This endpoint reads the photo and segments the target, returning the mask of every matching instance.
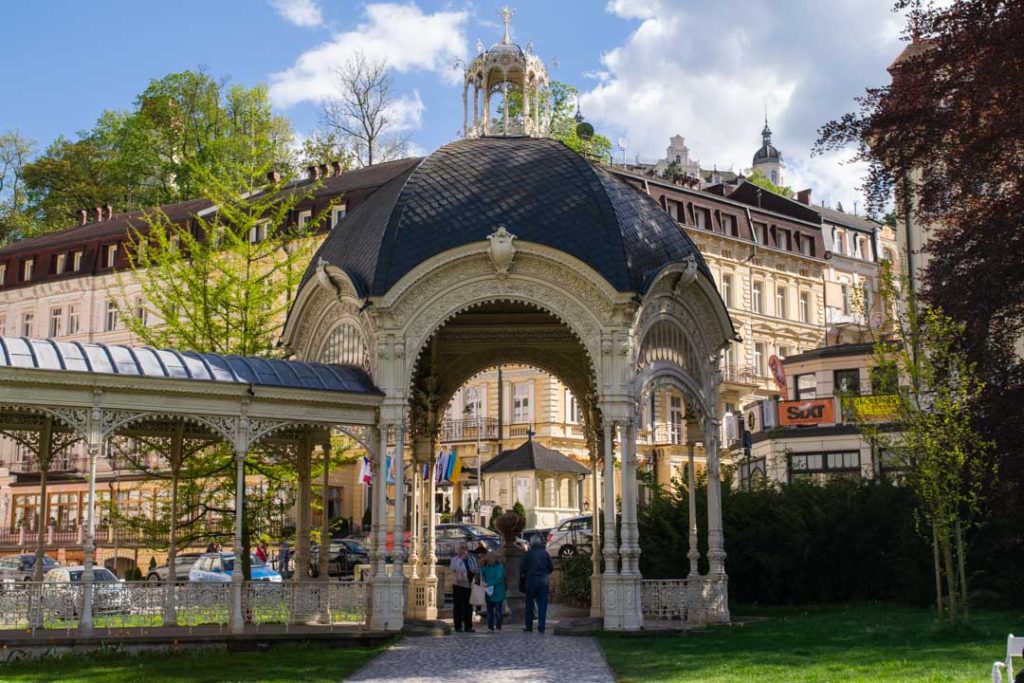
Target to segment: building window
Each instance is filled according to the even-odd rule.
[[[668,212],[671,217],[675,221],[679,222],[679,204],[676,202],[667,199],[666,203]]]
[[[6,272],[7,268],[6,263],[2,263],[4,264],[0,264],[0,288],[5,284],[6,276]]]
[[[754,353],[753,360],[756,372],[762,377],[767,376],[766,367],[765,348],[765,344],[758,342],[754,344]]]
[[[787,318],[787,309],[786,302],[787,292],[784,287],[776,287],[776,311],[777,317],[783,318]]]
[[[807,373],[795,376],[795,400],[808,400],[816,398],[816,391],[817,383],[815,373]]]
[[[83,252],[81,251],[75,251],[72,255],[72,272],[79,272],[81,268]]]
[[[67,254],[62,253],[55,256],[55,266],[54,270],[55,274],[61,274],[65,272],[67,268]]]
[[[102,267],[107,268],[113,268],[116,262],[118,246],[115,242],[114,244],[105,245],[102,250],[103,258],[102,263]]]
[[[780,345],[778,348],[778,355],[780,359],[788,357],[791,353],[791,348],[786,345]]]
[[[530,402],[531,384],[527,383],[521,383],[513,385],[513,409],[512,411],[513,423],[528,423],[532,421],[532,415]]]
[[[754,223],[754,229],[755,239],[762,245],[768,246],[769,242],[768,229],[767,224],[761,223]]]
[[[801,322],[806,323],[811,323],[810,295],[806,292],[801,292],[799,296],[799,303],[800,309],[799,313]]]
[[[22,318],[21,335],[25,337],[34,337],[34,313],[30,312],[24,312]]]
[[[844,370],[836,370],[834,373],[834,393],[845,395],[860,395],[860,373],[858,369],[846,369]]]
[[[260,221],[257,225],[250,229],[249,236],[249,242],[252,244],[256,244],[265,240],[267,237],[269,225],[269,221]]]
[[[119,321],[117,308],[115,301],[107,301],[105,325],[105,331],[109,332],[114,331],[118,328]]]
[[[297,224],[300,231],[305,231],[307,228],[312,216],[312,212],[313,211],[309,210],[299,212]]]
[[[842,307],[842,311],[844,315],[849,315],[851,311],[851,300],[850,287],[847,283],[840,284],[841,291]]]
[[[790,455],[790,479],[804,478],[819,480],[825,480],[835,478],[860,478],[860,453],[856,451],[841,452],[797,454]]]
[[[80,328],[80,322],[78,308],[77,304],[70,304],[68,307],[66,334],[70,335],[77,334]]]
[[[682,400],[680,396],[673,395],[669,397],[669,440],[671,444],[682,444],[684,429],[684,414]]]
[[[34,266],[34,259],[31,258],[23,260],[21,266],[21,280],[24,282],[31,281],[33,276]]]
[[[582,415],[580,410],[578,401],[571,391],[566,389],[564,393],[565,415],[565,421],[569,424],[578,424],[582,422]]]
[[[722,230],[723,234],[729,235],[734,237],[738,237],[737,221],[735,216],[725,214],[721,214],[721,218]]]
[[[721,279],[722,287],[722,297],[724,302],[727,307],[732,307],[733,304],[732,299],[732,291],[733,279],[731,275],[723,275]]]
[[[148,326],[148,311],[142,298],[139,297],[135,299],[135,317],[140,321],[143,326]]]
[[[838,230],[834,232],[833,244],[835,253],[841,255],[844,253],[844,241],[845,237],[843,232]]]
[[[331,226],[332,228],[337,227],[340,222],[344,219],[347,214],[347,202],[341,202],[341,203],[333,207],[331,217],[332,215]]]
[[[707,209],[694,207],[694,218],[696,227],[700,229],[707,229],[708,223]]]
[[[752,286],[752,304],[754,312],[760,313],[764,313],[763,304],[763,284],[759,282],[755,282]]]
[[[813,238],[804,235],[798,236],[801,253],[808,256],[813,256],[814,252],[813,248],[814,244]]]
[[[49,336],[51,338],[60,336],[62,328],[63,316],[63,309],[60,307],[55,307],[50,310]]]

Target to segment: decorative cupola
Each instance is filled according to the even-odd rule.
[[[545,65],[539,57],[532,52],[532,43],[525,50],[511,41],[510,26],[514,11],[506,5],[499,12],[504,24],[504,35],[501,41],[485,50],[481,41],[477,42],[477,55],[465,68],[463,99],[464,107],[464,136],[468,138],[487,136],[517,136],[546,137],[551,116],[549,83]],[[472,98],[472,119],[470,119],[470,98]]]

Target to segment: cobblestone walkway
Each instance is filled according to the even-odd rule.
[[[469,683],[479,681],[490,683],[565,683],[614,683],[614,679],[595,640],[589,637],[554,636],[550,631],[545,634],[521,632],[521,625],[492,635],[485,628],[482,632],[478,629],[475,633],[456,633],[442,637],[405,637],[349,680],[368,682],[399,681],[407,683]]]

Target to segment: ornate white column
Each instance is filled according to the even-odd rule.
[[[102,409],[94,408],[91,412],[89,426],[89,438],[87,446],[88,460],[88,505],[86,513],[86,522],[87,526],[84,550],[84,570],[82,579],[83,589],[83,605],[78,630],[83,633],[91,633],[93,629],[93,570],[95,562],[95,527],[96,463],[101,451],[103,442],[100,432],[102,421]]]
[[[311,435],[306,431],[300,441],[296,455],[296,475],[297,475],[295,504],[296,508],[296,534],[295,553],[292,564],[292,582],[303,582],[306,578],[310,560],[310,519],[309,515],[311,504],[311,470],[312,444]]]
[[[687,556],[689,560],[689,571],[688,578],[693,579],[699,577],[699,560],[700,554],[698,544],[698,525],[696,507],[695,454],[695,445],[694,441],[688,441],[687,446],[688,463],[687,472],[688,512],[689,540]]]
[[[600,512],[602,508],[600,501],[601,494],[600,481],[600,469],[601,461],[596,450],[596,443],[594,443],[591,461],[591,489],[592,539],[591,556],[593,565],[591,579],[591,601],[590,616],[595,619],[603,616],[602,603],[602,591],[600,557],[601,543],[604,535],[600,523]]]
[[[329,442],[321,445],[323,460],[322,487],[322,512],[320,542],[320,551],[318,557],[318,573],[321,581],[327,581],[329,568],[330,532],[330,522],[328,514],[329,504],[329,477],[330,447]]]
[[[393,457],[393,466],[395,471],[394,522],[393,530],[394,548],[394,574],[404,580],[405,549],[404,544],[405,484],[404,473],[404,446],[405,428],[404,423],[398,423],[393,426],[395,433],[395,451]]]
[[[618,571],[618,558],[615,528],[616,524],[614,458],[613,440],[615,425],[608,417],[604,417],[604,518],[604,540],[603,551],[605,566],[601,581],[602,591],[602,611],[605,629],[622,629],[622,605]]]
[[[243,525],[245,482],[244,469],[247,447],[236,444],[235,451],[236,477],[234,550],[236,565],[231,577],[232,591],[232,609],[230,627],[231,633],[242,633],[244,629],[244,622],[242,609],[243,591],[242,553],[243,547]]]
[[[622,460],[621,472],[622,528],[622,540],[620,546],[620,553],[622,566],[620,574],[620,588],[622,603],[622,619],[621,628],[628,630],[642,629],[643,621],[641,598],[641,575],[638,563],[640,553],[637,514],[638,497],[635,419],[631,418],[620,423],[620,433]]]
[[[724,563],[726,557],[722,527],[721,494],[721,479],[718,450],[721,424],[716,417],[705,421],[705,454],[707,462],[708,552],[709,566],[706,609],[707,619],[714,623],[729,622],[727,579]]]

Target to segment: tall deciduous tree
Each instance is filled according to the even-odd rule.
[[[287,120],[272,113],[265,88],[225,84],[200,71],[185,71],[154,80],[136,99],[130,111],[104,111],[92,129],[80,132],[75,140],[59,137],[36,159],[25,166],[24,178],[29,214],[34,221],[34,231],[41,232],[67,227],[79,209],[110,204],[118,211],[133,210],[201,196],[202,172],[224,163],[240,163],[253,152],[247,148],[254,132],[270,142],[258,151],[268,161],[282,167],[292,164],[292,134]]]
[[[780,186],[772,182],[764,173],[761,169],[754,169],[745,177],[746,181],[758,186],[769,191],[782,196],[791,198],[794,194],[793,190],[787,186]]]
[[[349,60],[335,68],[335,95],[322,100],[320,110],[321,120],[326,132],[338,136],[357,165],[366,166],[400,157],[405,153],[408,142],[398,135],[398,123],[394,110],[392,69],[386,62],[369,59],[361,52],[356,52]]]
[[[29,231],[32,222],[27,212],[27,195],[24,177],[24,170],[32,153],[34,143],[23,136],[17,130],[8,130],[0,134],[0,245],[19,238]]]
[[[965,326],[965,348],[986,384],[974,415],[977,428],[997,441],[993,453],[1002,474],[990,491],[1002,517],[1015,520],[1007,526],[1018,529],[1024,520],[1024,451],[1020,434],[1024,432],[1024,338],[1024,228],[1024,172],[1024,4],[1015,0],[963,0],[952,3],[922,3],[900,0],[895,8],[908,11],[906,37],[911,41],[891,68],[892,84],[867,90],[857,110],[825,125],[820,131],[819,150],[855,145],[858,159],[870,164],[866,188],[870,207],[877,212],[893,199],[897,216],[906,221],[907,215],[930,226],[930,262],[924,281],[924,298]],[[999,554],[1018,566],[1024,559],[1024,542],[1000,544]]]
[[[936,307],[921,307],[909,291],[906,276],[895,277],[890,261],[883,262],[879,279],[880,296],[891,315],[893,337],[875,337],[873,383],[887,378],[899,378],[901,386],[891,394],[880,399],[889,401],[891,431],[883,428],[860,408],[859,398],[843,398],[843,412],[857,422],[859,431],[888,455],[887,465],[897,468],[905,484],[915,492],[921,525],[929,531],[934,543],[937,606],[942,616],[945,596],[948,616],[953,624],[968,615],[966,562],[963,531],[977,511],[982,485],[989,475],[984,455],[990,446],[974,429],[971,413],[983,387],[974,365],[963,352],[964,328]],[[862,315],[868,318],[861,298]]]

